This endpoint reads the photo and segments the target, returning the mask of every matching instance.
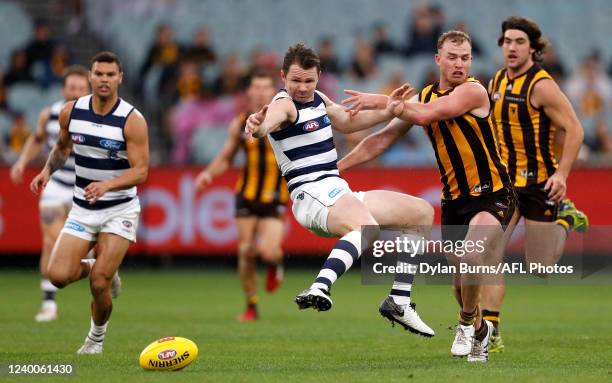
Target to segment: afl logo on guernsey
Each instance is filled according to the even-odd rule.
[[[85,138],[83,135],[77,134],[72,134],[71,137],[72,141],[78,144],[80,144],[84,143],[86,139]]]
[[[319,128],[319,124],[316,120],[312,120],[305,123],[303,129],[304,131],[309,132],[313,131]]]

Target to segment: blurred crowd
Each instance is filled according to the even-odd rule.
[[[250,52],[241,52],[220,56],[216,51],[214,37],[204,25],[195,29],[191,41],[185,45],[178,42],[170,25],[162,24],[158,28],[147,54],[136,72],[125,74],[127,82],[121,91],[122,96],[139,107],[145,114],[150,124],[154,165],[177,165],[208,162],[216,154],[225,136],[227,124],[235,114],[246,111],[245,84],[251,72],[265,70],[278,73],[283,52],[273,52],[254,46]],[[447,29],[470,30],[464,22],[448,25],[443,9],[434,5],[418,5],[412,10],[403,41],[393,41],[384,22],[373,24],[368,32],[355,38],[353,53],[349,60],[343,60],[338,56],[333,35],[321,38],[316,45],[321,58],[323,73],[319,88],[337,100],[343,99],[341,85],[366,83],[373,79],[378,88],[370,90],[388,93],[408,80],[419,87],[436,80],[437,72],[434,63],[422,78],[407,79],[404,70],[382,68],[381,62],[389,58],[400,61],[434,54],[438,36]],[[0,113],[6,121],[6,128],[0,129],[0,159],[6,163],[13,162],[33,128],[24,117],[23,111],[6,103],[7,96],[16,84],[33,84],[43,89],[60,83],[63,69],[74,62],[68,46],[54,36],[46,21],[37,21],[31,41],[11,54],[10,62],[6,68],[0,68]],[[611,111],[612,95],[612,63],[607,69],[598,51],[591,52],[574,71],[569,71],[553,50],[549,49],[542,64],[556,79],[573,105],[585,129],[585,141],[580,160],[596,164],[610,163],[612,155]],[[415,129],[378,161],[378,165],[397,166],[435,165],[433,153],[424,135]],[[337,143],[342,154],[347,152],[362,138],[362,134],[339,137]],[[474,60],[478,60],[483,50],[481,43],[473,39]],[[494,73],[474,73],[485,85]]]

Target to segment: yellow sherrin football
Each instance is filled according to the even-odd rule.
[[[141,353],[139,359],[139,363],[141,367],[147,370],[165,370],[170,371],[182,369],[194,361],[198,355],[198,347],[194,342],[188,339],[180,337],[166,337],[158,340],[148,345]]]

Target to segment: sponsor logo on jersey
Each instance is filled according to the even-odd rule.
[[[127,220],[123,220],[122,223],[123,226],[129,229],[132,228],[133,225],[131,221]]]
[[[304,131],[309,132],[313,131],[319,128],[319,124],[316,120],[312,120],[305,123],[303,129]]]
[[[72,134],[71,137],[72,141],[78,144],[80,144],[84,143],[86,139],[85,138],[83,135],[77,134]]]
[[[343,188],[335,188],[329,192],[328,195],[331,198],[333,198],[338,195],[338,194],[344,190]]]
[[[113,150],[117,150],[121,149],[121,144],[119,141],[107,139],[104,139],[99,141],[100,146],[106,149]]]
[[[501,98],[501,96],[499,92],[495,92],[493,95],[493,100],[496,101],[500,100]]]
[[[73,221],[66,221],[65,226],[66,228],[80,232],[81,232],[85,231],[85,227],[78,223]]]
[[[476,193],[482,193],[487,192],[491,190],[491,183],[489,182],[484,182],[486,183],[476,185],[474,186],[473,191]]]
[[[165,350],[158,353],[158,359],[163,360],[168,360],[174,358],[177,354],[176,350],[172,349],[167,349],[169,350]]]
[[[330,119],[326,114],[323,119],[323,123],[327,125],[331,123],[331,120]]]

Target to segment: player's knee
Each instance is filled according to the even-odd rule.
[[[282,251],[280,247],[276,246],[259,246],[257,251],[263,261],[275,263],[275,262],[279,261],[282,256]]]
[[[70,273],[65,270],[61,270],[53,267],[47,267],[46,274],[47,278],[54,286],[58,288],[62,288],[68,285],[71,281],[71,277]]]
[[[110,291],[111,285],[111,278],[102,273],[95,273],[93,270],[90,276],[90,288],[93,295],[100,295]]]
[[[238,245],[238,249],[239,255],[249,257],[254,257],[255,255],[255,250],[256,250],[254,241],[246,240],[242,240],[244,241],[240,241]]]

